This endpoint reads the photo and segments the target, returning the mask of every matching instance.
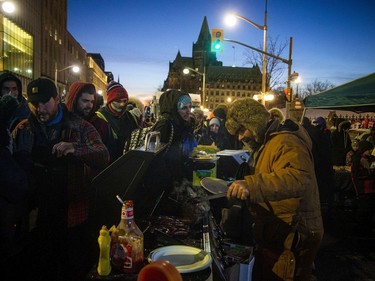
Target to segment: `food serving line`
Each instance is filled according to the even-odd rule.
[[[183,280],[202,280],[227,281],[248,280],[248,264],[252,257],[252,247],[236,243],[227,237],[220,226],[220,209],[225,206],[225,196],[229,181],[214,177],[218,168],[228,173],[231,165],[234,171],[239,163],[235,160],[233,165],[227,164],[234,159],[228,159],[225,154],[223,159],[227,168],[221,167],[215,158],[215,167],[206,164],[212,160],[195,159],[196,162],[203,163],[202,167],[206,167],[206,172],[198,169],[194,171],[192,186],[183,186],[180,194],[171,194],[166,198],[164,189],[150,191],[150,187],[144,186],[142,180],[147,174],[147,168],[158,156],[158,152],[152,151],[134,150],[125,154],[94,179],[94,186],[96,190],[93,200],[94,204],[90,215],[93,232],[98,234],[102,225],[110,226],[118,224],[120,208],[116,198],[134,200],[135,221],[144,234],[144,265],[157,260],[166,260],[175,266],[182,276]],[[95,264],[87,277],[87,280],[137,280],[137,274],[131,274],[112,269],[111,273],[107,276],[99,276]],[[233,151],[236,157],[229,156],[229,158],[236,158],[238,153]],[[241,151],[241,159],[246,158]],[[199,180],[199,187],[197,183],[197,176]]]

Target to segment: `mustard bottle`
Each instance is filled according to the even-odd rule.
[[[110,256],[110,250],[111,238],[109,234],[109,231],[105,225],[103,225],[99,233],[98,242],[100,251],[98,264],[97,271],[100,276],[105,276],[109,275],[111,271]]]

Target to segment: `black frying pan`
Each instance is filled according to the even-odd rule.
[[[205,177],[201,179],[200,183],[203,188],[207,191],[212,194],[217,194],[226,193],[229,185],[231,184],[226,181],[218,178],[209,177]]]

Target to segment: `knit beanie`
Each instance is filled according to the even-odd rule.
[[[239,130],[243,128],[247,129],[253,133],[254,137],[258,140],[258,134],[259,130],[267,124],[271,116],[271,115],[263,105],[257,101],[251,98],[246,98],[242,99],[239,99],[233,102],[229,108],[225,125],[227,129],[230,134],[235,135]]]
[[[324,118],[323,117],[319,117],[315,119],[313,123],[315,123],[321,127],[323,129],[327,128],[326,127],[326,122]]]
[[[187,105],[192,103],[192,101],[189,95],[181,95],[178,100],[177,105],[177,111],[181,110],[183,107]]]
[[[107,104],[112,103],[110,102],[117,101],[123,99],[127,99],[128,101],[128,94],[126,90],[120,83],[113,81],[111,81],[107,87],[107,91],[106,89],[107,95]]]
[[[214,110],[213,112],[214,116],[219,118],[223,120],[225,120],[227,115],[228,108],[227,105],[223,104],[219,104]]]
[[[218,118],[214,117],[209,121],[209,126],[214,125],[218,125],[216,126],[220,127],[220,120]]]

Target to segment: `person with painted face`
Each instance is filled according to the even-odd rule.
[[[227,197],[243,200],[254,216],[253,232],[256,244],[255,259],[251,280],[310,280],[313,262],[319,248],[323,234],[323,227],[317,182],[314,171],[314,165],[312,151],[312,142],[307,132],[299,124],[287,119],[282,124],[278,118],[273,118],[262,104],[250,98],[236,100],[230,107],[227,116],[226,127],[231,135],[237,135],[239,140],[246,143],[252,153],[248,163],[250,169],[243,179],[234,181],[228,188]]]

